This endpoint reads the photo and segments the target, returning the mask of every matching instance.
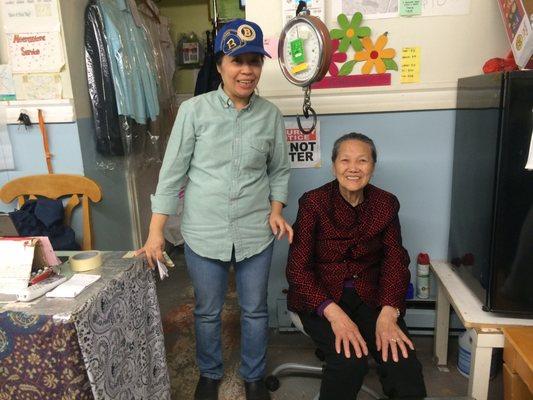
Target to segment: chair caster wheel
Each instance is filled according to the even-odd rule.
[[[268,376],[267,376],[265,380],[265,385],[269,391],[273,392],[275,391],[280,387],[280,383],[278,378],[272,375]]]
[[[323,352],[321,352],[323,351],[317,348],[315,351],[315,354],[317,358],[321,361],[324,361],[325,360],[325,356]]]

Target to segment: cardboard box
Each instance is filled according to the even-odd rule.
[[[523,69],[533,69],[533,30],[532,26],[533,22],[533,0],[498,0],[498,4],[500,9],[506,31],[514,56],[516,62],[519,67]]]

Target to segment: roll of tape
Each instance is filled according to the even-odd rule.
[[[100,251],[84,251],[71,256],[70,256],[69,260],[72,271],[80,272],[87,271],[100,267],[102,263],[102,257]]]

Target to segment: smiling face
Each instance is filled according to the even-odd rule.
[[[217,69],[222,78],[224,91],[232,101],[237,109],[240,109],[247,105],[250,97],[253,93],[257,85],[262,72],[263,58],[260,54],[254,53],[246,53],[235,56],[224,55],[219,65],[217,65]]]
[[[372,155],[372,149],[370,145],[359,140],[346,140],[340,144],[337,156],[333,164],[333,172],[339,183],[339,189],[343,197],[352,204],[362,201],[363,189],[369,182],[372,176],[375,165]]]

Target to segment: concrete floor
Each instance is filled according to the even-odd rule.
[[[423,367],[428,396],[432,397],[447,398],[459,396],[466,396],[468,380],[459,373],[456,367],[457,363],[457,337],[450,338],[449,361],[447,372],[440,370],[432,363],[432,354],[433,336],[414,336],[413,340]],[[310,339],[301,333],[281,333],[276,330],[271,331],[268,358],[268,373],[281,363],[294,362],[318,366],[322,363],[314,356],[315,347]],[[163,317],[187,297],[192,296],[190,285],[187,275],[182,253],[179,249],[171,255],[177,267],[170,271],[170,278],[158,284],[158,293],[161,311]],[[312,376],[295,376],[287,375],[280,378],[280,388],[272,394],[272,400],[312,400],[320,388],[320,379]],[[503,399],[503,387],[501,370],[491,381],[489,391],[489,400]],[[371,371],[365,379],[365,385],[381,394],[381,388],[375,371]],[[165,335],[167,350],[171,349],[178,333]],[[358,400],[368,400],[373,399],[365,393],[359,392]],[[179,377],[179,370],[172,375]],[[181,398],[175,400],[190,400]],[[236,398],[230,400],[242,400]]]

